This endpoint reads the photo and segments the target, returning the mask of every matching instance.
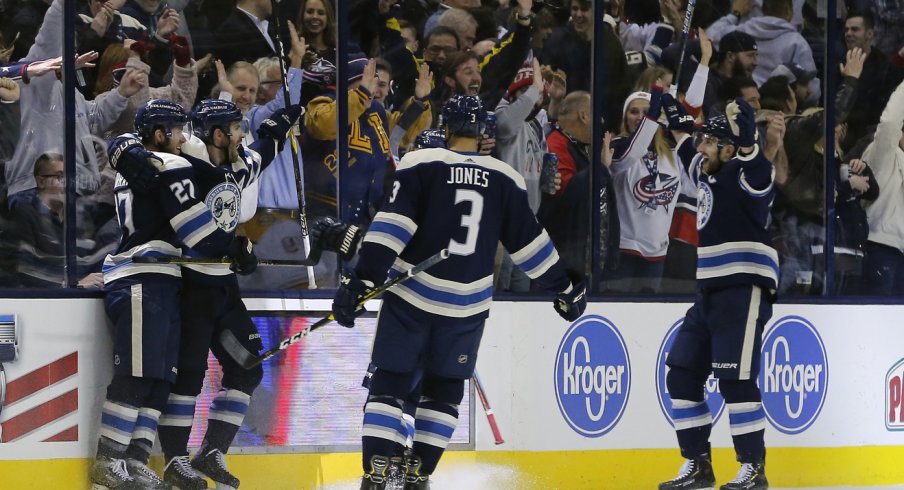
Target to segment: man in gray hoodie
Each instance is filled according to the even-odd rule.
[[[730,14],[718,19],[705,31],[717,44],[727,33],[737,30],[747,33],[755,39],[758,47],[758,64],[753,73],[753,78],[759,86],[766,81],[776,67],[783,64],[798,65],[809,74],[815,74],[817,71],[811,47],[791,22],[793,15],[792,0],[764,0],[762,6],[763,16],[750,18],[740,23],[737,15]],[[810,101],[819,101],[821,95],[820,80],[814,76],[810,81]]]
[[[22,108],[21,133],[14,155],[5,168],[5,176],[8,183],[9,203],[11,207],[24,198],[27,203],[33,194],[36,184],[33,174],[33,164],[41,154],[49,152],[62,153],[62,140],[65,118],[63,111],[64,86],[56,77],[41,77],[22,81],[20,103]],[[130,70],[125,73],[120,86],[100,102],[88,101],[76,90],[75,130],[76,134],[76,190],[81,195],[87,195],[96,191],[101,183],[94,141],[103,134],[104,130],[116,120],[127,105],[128,98],[142,88],[146,82],[137,71]],[[29,51],[26,60],[42,60],[62,56],[63,10],[63,0],[54,0],[45,17],[34,44]]]
[[[537,58],[533,58],[530,66],[521,66],[505,95],[496,107],[497,126],[496,143],[500,159],[513,167],[525,180],[530,208],[535,214],[539,208],[541,195],[539,183],[543,158],[546,148],[544,126],[548,124],[546,111],[542,109],[544,85],[540,72],[540,65]],[[510,256],[505,255],[498,275],[498,288],[515,292],[526,292],[530,290],[530,279],[519,268],[515,268]]]

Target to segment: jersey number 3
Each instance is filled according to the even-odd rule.
[[[471,203],[470,212],[462,216],[461,221],[461,226],[467,229],[467,232],[464,243],[459,242],[454,239],[450,240],[448,247],[449,253],[464,256],[473,254],[475,252],[480,223],[482,217],[483,203],[483,196],[474,190],[461,189],[457,189],[455,195],[455,204],[466,202]],[[399,190],[401,186],[400,182],[395,180],[389,200],[389,204],[395,202]]]
[[[474,190],[461,189],[457,189],[455,195],[455,204],[466,202],[471,204],[470,212],[462,216],[461,221],[461,226],[466,228],[467,232],[464,243],[459,242],[454,239],[451,240],[448,249],[451,254],[466,256],[474,253],[476,249],[477,238],[478,236],[483,207],[483,196]]]

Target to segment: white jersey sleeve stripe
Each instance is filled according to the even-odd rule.
[[[539,277],[543,274],[559,260],[559,256],[552,243],[546,231],[544,230],[532,242],[512,255],[513,262],[527,274],[530,278],[535,279]]]

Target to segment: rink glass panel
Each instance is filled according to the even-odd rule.
[[[376,316],[369,315],[358,318],[355,329],[347,329],[334,324],[328,324],[264,363],[264,378],[252,396],[248,413],[233,446],[241,451],[254,452],[315,452],[350,449],[360,446],[362,417],[367,391],[361,384],[369,362],[371,346],[376,327]],[[316,321],[326,312],[278,314],[259,312],[251,314],[267,349]],[[208,407],[219,389],[222,371],[212,354],[208,361],[208,376],[197,402],[190,446],[199,446],[206,430]],[[459,422],[451,440],[452,447],[473,447],[471,386],[468,382],[460,408]]]

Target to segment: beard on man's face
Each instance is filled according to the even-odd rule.
[[[732,77],[748,77],[750,76],[744,66],[739,57],[736,57],[732,66]]]

